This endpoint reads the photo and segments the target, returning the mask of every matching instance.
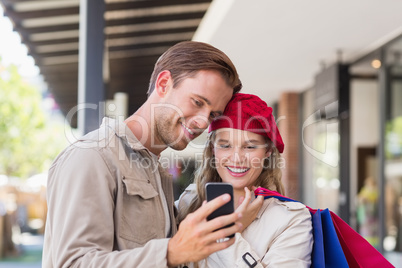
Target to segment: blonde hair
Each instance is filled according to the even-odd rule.
[[[196,184],[197,194],[195,198],[191,202],[189,206],[179,211],[178,219],[180,223],[188,214],[193,212],[199,208],[204,200],[206,200],[205,187],[206,183],[211,182],[223,182],[216,169],[214,156],[213,155],[213,146],[216,136],[216,131],[212,131],[208,136],[205,148],[204,147],[203,158],[201,164],[196,170],[194,174],[194,183]],[[281,179],[281,171],[278,166],[280,155],[278,150],[273,145],[272,141],[266,138],[268,149],[272,150],[270,157],[264,159],[264,166],[263,170],[255,182],[253,186],[260,186],[267,189],[276,191],[283,195],[284,195],[284,188]]]

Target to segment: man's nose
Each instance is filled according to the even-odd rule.
[[[201,129],[205,129],[209,126],[210,122],[209,113],[210,115],[209,111],[208,113],[201,113],[196,116],[193,121],[197,128]]]

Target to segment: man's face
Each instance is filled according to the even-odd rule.
[[[183,150],[189,142],[197,137],[206,129],[213,118],[222,114],[233,93],[233,89],[227,85],[225,81],[219,73],[215,71],[199,71],[195,77],[185,79],[175,88],[172,87],[173,83],[171,80],[167,85],[167,92],[161,103],[154,110],[155,125],[154,134],[156,144],[167,145],[176,150]]]

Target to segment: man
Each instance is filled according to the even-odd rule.
[[[202,259],[214,252],[228,247],[234,243],[234,239],[219,243],[217,241],[240,230],[241,226],[239,212],[207,222],[206,217],[213,211],[229,201],[230,197],[225,195],[205,204],[198,210],[191,214],[182,222],[177,230],[173,205],[173,195],[171,178],[161,167],[158,161],[158,155],[168,147],[179,150],[184,149],[188,143],[202,133],[213,118],[221,114],[233,94],[241,89],[241,84],[234,65],[224,53],[208,44],[197,42],[182,42],[167,50],[158,60],[151,78],[147,101],[131,116],[123,122],[105,118],[99,129],[88,134],[68,147],[58,156],[49,170],[48,189],[48,215],[46,225],[43,258],[43,267],[174,267],[185,263]],[[214,231],[232,222],[237,222],[234,226]]]

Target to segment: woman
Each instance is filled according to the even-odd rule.
[[[224,182],[233,184],[234,192],[235,209],[243,214],[242,220],[243,228],[242,233],[237,233],[235,244],[224,250],[214,253],[207,258],[191,266],[206,267],[310,267],[312,247],[313,243],[311,217],[309,211],[303,204],[296,202],[283,202],[273,198],[263,200],[260,196],[254,199],[250,191],[260,186],[284,194],[279,166],[283,165],[279,153],[283,153],[284,145],[272,114],[272,108],[268,107],[265,102],[255,95],[237,93],[232,97],[223,114],[211,123],[207,143],[205,148],[203,161],[195,175],[195,184],[190,185],[182,195],[177,203],[179,210],[179,221],[188,214],[194,211],[202,205],[205,199],[205,184],[209,182]]]

